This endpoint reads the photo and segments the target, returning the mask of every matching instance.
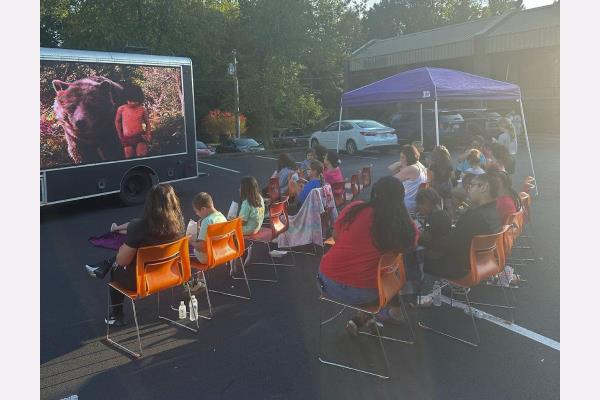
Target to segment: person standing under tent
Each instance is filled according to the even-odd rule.
[[[517,150],[518,145],[517,138],[514,127],[511,121],[507,118],[503,118],[499,120],[498,126],[502,133],[498,137],[498,143],[502,144],[508,151],[512,161],[508,163],[510,164],[505,166],[509,174],[514,174],[515,170]]]

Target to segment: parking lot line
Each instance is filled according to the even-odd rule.
[[[513,323],[510,323],[500,318],[481,310],[471,307],[474,311],[474,316],[478,318],[486,320],[511,331],[526,337],[530,339],[559,351],[560,351],[560,343],[556,341],[539,334]],[[452,303],[453,307],[464,310],[469,307],[463,302],[454,300]],[[450,298],[441,295],[441,299],[445,304],[450,304]]]
[[[378,160],[378,158],[374,157],[358,156],[350,156],[348,157],[356,158],[369,159],[374,160]]]
[[[257,155],[254,157],[260,158],[272,160],[278,160],[277,158],[262,156]]]
[[[204,162],[198,161],[197,161],[198,163],[206,165],[225,170],[239,174],[240,173],[239,171],[227,168],[212,164]]]

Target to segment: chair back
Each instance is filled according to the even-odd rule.
[[[403,288],[406,282],[406,277],[405,268],[403,260],[403,254],[385,253],[380,258],[378,266],[378,276],[377,276],[379,296],[379,309],[381,309]]]
[[[471,266],[470,279],[470,285],[473,286],[486,279],[502,271],[504,267],[505,261],[503,237],[506,231],[506,225],[500,232],[488,235],[478,235],[473,237],[470,250],[470,262]]]
[[[191,275],[191,269],[189,257],[189,246],[187,236],[170,243],[139,248],[136,257],[137,296],[144,297],[175,286],[180,285],[189,280]]]
[[[271,202],[275,202],[279,200],[280,196],[279,178],[277,177],[272,177],[269,179],[268,188],[268,192],[269,198]]]
[[[232,220],[208,225],[206,237],[206,244],[207,264],[210,269],[242,256],[245,250],[245,245],[242,230],[241,218],[238,217]]]
[[[355,200],[360,192],[359,178],[359,174],[355,174],[351,176],[350,184],[353,197],[353,200]]]
[[[523,213],[523,221],[530,221],[531,217],[530,213],[531,201],[531,197],[528,193],[524,192],[520,192],[519,195],[520,200]]]
[[[371,186],[372,178],[372,164],[368,165],[370,166],[363,167],[361,173],[360,172],[361,183],[363,187],[363,188]]]
[[[271,223],[271,230],[273,239],[282,233],[287,231],[289,228],[289,219],[285,200],[271,204],[269,207],[269,211]]]
[[[346,201],[345,192],[345,182],[335,182],[331,185],[335,203],[337,207],[344,205]]]

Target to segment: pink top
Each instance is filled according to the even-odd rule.
[[[496,203],[496,208],[502,224],[505,224],[509,215],[513,213],[518,212],[516,206],[511,196],[506,195],[502,195],[497,198]]]
[[[343,182],[344,178],[341,171],[339,167],[338,167],[324,171],[323,175],[326,183],[330,184],[333,188],[333,183],[338,182]]]

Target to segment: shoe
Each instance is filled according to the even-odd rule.
[[[348,321],[346,325],[346,330],[351,336],[356,337],[358,336],[358,331],[359,329],[357,325],[353,319],[352,319]]]
[[[110,269],[111,269],[112,265],[108,260],[105,260],[100,263],[90,265],[86,264],[85,267],[87,272],[90,276],[94,278],[103,279]]]
[[[410,303],[411,307],[416,308],[429,308],[433,306],[433,296],[431,295],[424,295],[422,296],[418,296],[417,301],[416,303]]]
[[[110,232],[114,232],[118,230],[117,229],[118,225],[117,224],[113,222],[111,225],[110,230]]]
[[[105,318],[105,323],[109,325],[117,327],[121,327],[127,325],[127,323],[124,318],[124,314],[119,314],[121,315],[112,315],[107,318]]]
[[[375,315],[376,320],[371,319],[367,322],[367,326],[371,329],[372,332],[375,331],[374,326],[369,326],[369,323],[373,324],[375,320],[378,322],[380,327],[383,328],[383,325],[380,323],[389,323],[397,325],[401,325],[405,323],[405,318],[401,311],[398,315],[390,307],[386,307],[379,312]]]
[[[372,335],[381,335],[383,331],[384,327],[383,323],[379,321],[375,318],[371,318],[367,321],[366,326],[368,330],[369,330]],[[395,322],[392,317],[391,319],[386,322],[389,322],[393,324],[399,324],[399,322]]]
[[[190,293],[191,292],[198,292],[202,291],[206,289],[206,286],[204,282],[200,280],[196,279],[194,279],[189,286]]]

